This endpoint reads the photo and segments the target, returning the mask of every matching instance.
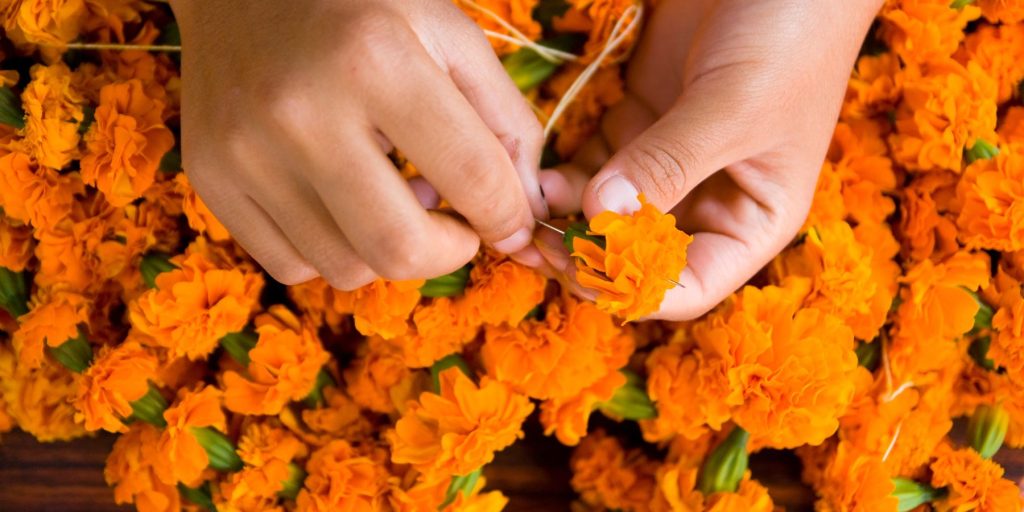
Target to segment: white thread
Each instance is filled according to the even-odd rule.
[[[544,127],[544,139],[546,142],[554,126],[567,108],[602,65],[605,58],[618,48],[637,27],[643,14],[643,4],[635,4],[626,9],[613,27],[605,46],[595,59],[581,73],[559,101]],[[632,14],[632,18],[624,30],[622,25]]]
[[[895,390],[890,392],[883,400],[885,402],[890,402],[896,398],[905,391],[914,387],[914,384],[911,380],[902,384]]]
[[[484,29],[484,33],[488,36],[493,38],[512,43],[531,49],[541,57],[553,63],[558,64],[575,61],[580,58],[576,55],[553,48],[548,47],[527,39],[521,39],[487,29]]]
[[[882,462],[885,462],[887,460],[895,446],[896,442],[899,437],[901,433],[903,422],[901,421],[897,426],[893,436],[882,458]]]

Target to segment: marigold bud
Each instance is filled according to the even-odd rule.
[[[451,367],[458,367],[460,371],[472,380],[474,379],[474,374],[464,359],[458,354],[450,354],[435,362],[430,369],[434,393],[440,392],[440,374],[445,370]]]
[[[168,408],[168,402],[154,385],[150,383],[148,392],[143,397],[131,402],[132,414],[131,418],[148,423],[161,428],[165,427],[167,423],[163,416],[164,411]]]
[[[156,288],[156,277],[162,273],[178,269],[179,267],[170,262],[170,256],[162,253],[150,253],[144,255],[140,263],[140,270],[143,280],[149,288]]]
[[[988,459],[995,455],[1002,446],[1009,426],[1009,414],[999,405],[980,405],[976,409],[969,422],[968,429],[968,439],[970,444],[983,458]]]
[[[228,353],[230,357],[243,366],[247,368],[251,361],[248,353],[255,347],[258,342],[257,334],[247,330],[227,334],[220,338],[219,343],[222,348]]]
[[[747,450],[747,443],[750,437],[749,433],[737,425],[723,442],[708,456],[700,473],[699,487],[701,492],[708,495],[718,492],[735,492],[747,469],[749,456]]]
[[[438,510],[442,510],[455,501],[460,493],[467,496],[471,494],[476,487],[482,472],[482,468],[480,468],[464,476],[453,476],[445,495],[445,500],[438,506]]]
[[[421,295],[425,297],[435,298],[442,297],[451,297],[461,295],[464,291],[468,283],[471,269],[471,265],[467,265],[449,274],[431,279],[427,280],[419,289]]]
[[[929,503],[938,499],[946,493],[944,489],[938,490],[926,484],[915,481],[911,479],[900,477],[890,479],[895,487],[891,494],[898,499],[898,508],[899,512],[908,512],[923,504]]]
[[[92,362],[93,356],[92,348],[86,338],[84,333],[79,328],[79,335],[66,341],[62,344],[56,347],[47,347],[48,353],[64,366],[75,373],[80,373],[86,370]]]
[[[627,382],[618,388],[610,400],[598,403],[594,406],[604,414],[611,417],[637,421],[654,418],[657,414],[655,406],[645,391],[645,387],[639,376],[629,371],[621,371],[627,378]]]
[[[993,158],[999,154],[999,148],[982,139],[978,139],[972,147],[966,151],[965,158],[969,164],[979,160],[987,160]],[[965,0],[956,0],[954,4],[962,2]],[[973,0],[969,0],[965,3],[969,3]]]
[[[236,450],[235,444],[219,431],[211,427],[192,427],[191,432],[207,454],[209,461],[208,466],[214,470],[232,472],[242,469],[243,463]]]

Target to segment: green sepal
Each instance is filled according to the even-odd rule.
[[[463,293],[468,283],[471,269],[471,265],[466,265],[449,274],[428,280],[421,286],[419,291],[422,296],[431,298],[459,296]]]
[[[233,359],[244,367],[248,367],[251,361],[248,353],[258,344],[258,335],[252,331],[247,329],[242,331],[227,334],[220,338],[219,343],[229,355]]]
[[[632,372],[625,370],[621,371],[627,378],[627,382],[616,390],[610,400],[598,403],[595,407],[607,416],[635,421],[655,418],[657,414],[656,408],[644,389],[645,385],[641,378]]]
[[[305,470],[293,462],[288,465],[289,475],[287,479],[283,482],[284,486],[276,495],[284,499],[293,500],[297,497],[303,486],[307,474]]]
[[[747,444],[750,436],[748,432],[737,425],[720,445],[709,455],[700,472],[699,479],[699,490],[706,496],[718,492],[735,492],[748,467],[749,457],[747,450]]]
[[[329,372],[325,368],[321,368],[314,383],[313,387],[304,400],[305,405],[310,408],[320,408],[327,404],[323,391],[326,387],[333,386],[336,384]]]
[[[966,151],[965,158],[969,164],[979,160],[987,160],[993,158],[999,154],[999,148],[982,139],[978,139],[972,147]]]
[[[68,369],[73,372],[80,373],[84,372],[91,364],[93,357],[93,351],[82,329],[79,327],[79,333],[77,337],[69,339],[62,344],[56,347],[48,346],[47,350],[50,355]]]
[[[950,8],[960,10],[969,5],[973,4],[975,0],[953,0],[950,5]]]
[[[969,443],[975,451],[985,459],[989,459],[997,453],[1002,446],[1006,436],[1009,424],[1009,414],[1000,406],[979,405],[969,420],[967,436]]]
[[[153,383],[149,383],[149,388],[146,394],[142,397],[130,403],[133,413],[128,419],[142,421],[160,428],[166,427],[167,423],[163,415],[169,404]]]
[[[23,129],[25,126],[25,114],[22,108],[20,99],[16,93],[8,87],[0,87],[0,123],[8,125],[18,129]]]
[[[440,374],[445,370],[452,367],[457,367],[464,374],[472,380],[474,378],[474,374],[464,359],[458,353],[454,353],[448,355],[437,361],[431,366],[430,371],[434,393],[440,393]]]
[[[438,510],[443,510],[455,501],[459,493],[461,493],[468,496],[475,488],[482,473],[482,469],[480,468],[464,476],[453,476],[446,492],[445,499],[438,507]]]
[[[0,267],[0,307],[6,310],[12,317],[17,318],[28,312],[28,295],[26,274],[23,272],[14,272],[4,267]]]
[[[990,371],[996,370],[994,361],[987,356],[991,343],[991,338],[988,336],[983,336],[972,341],[972,342],[968,349],[968,353],[975,362],[977,364],[983,368]]]
[[[192,427],[191,432],[206,452],[209,460],[208,467],[218,471],[230,472],[239,471],[243,466],[242,461],[238,455],[234,443],[226,435],[211,427]]]
[[[160,274],[178,269],[179,267],[172,263],[169,255],[162,253],[154,252],[143,255],[140,265],[140,270],[144,283],[151,289],[157,288],[156,279]]]
[[[176,486],[181,496],[190,502],[210,512],[217,512],[217,508],[213,502],[209,483],[205,482],[201,487],[197,488],[188,487],[181,483]]]
[[[90,128],[95,121],[95,109],[90,106],[83,106],[83,119],[80,123],[78,129],[79,134],[85,134]]]
[[[570,254],[575,253],[574,244],[575,238],[581,238],[592,242],[604,250],[606,247],[606,242],[603,236],[588,234],[588,224],[581,222],[575,222],[566,228],[563,238],[563,243]]]
[[[975,315],[973,331],[977,332],[983,329],[991,328],[992,324],[992,320],[995,312],[991,306],[981,299],[979,295],[974,291],[968,290],[978,305],[978,309]]]
[[[880,361],[881,351],[881,342],[877,340],[869,342],[859,341],[855,349],[855,353],[857,357],[859,365],[872,372],[877,368]]]
[[[911,479],[900,477],[891,478],[891,480],[895,487],[891,495],[898,499],[898,512],[908,512],[923,504],[930,503],[942,497],[945,493],[945,489],[936,489],[926,484],[915,481]]]

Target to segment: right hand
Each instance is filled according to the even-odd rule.
[[[535,217],[546,218],[547,210],[536,179],[543,139],[540,124],[496,57],[482,31],[449,0],[171,0],[183,38],[183,165],[195,189],[238,242],[278,281],[293,285],[322,275],[335,289],[352,290],[379,277],[394,279],[430,278],[452,272],[476,256],[481,240],[499,250],[537,263],[541,255],[528,252]],[[396,146],[416,165],[427,182],[406,183],[386,155]],[[439,193],[465,220],[436,210]]]

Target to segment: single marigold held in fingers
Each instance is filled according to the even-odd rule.
[[[626,321],[632,321],[657,311],[667,291],[674,286],[686,264],[687,246],[692,242],[693,237],[677,229],[675,216],[660,212],[640,195],[641,208],[631,215],[624,215],[609,211],[603,212],[590,221],[587,237],[572,238],[572,256],[576,257],[577,280],[582,286],[598,291],[597,304],[602,310],[624,317]]]

